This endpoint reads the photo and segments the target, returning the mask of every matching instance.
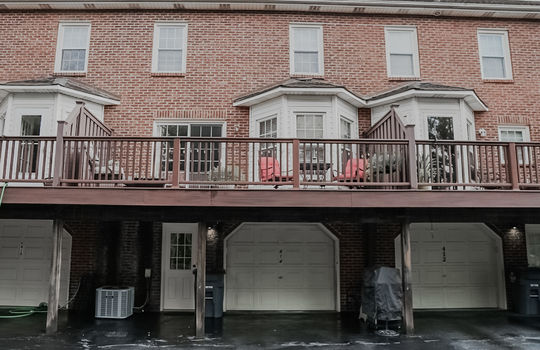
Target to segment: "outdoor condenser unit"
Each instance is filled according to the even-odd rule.
[[[95,317],[98,318],[125,319],[133,314],[134,298],[134,287],[126,287],[104,286],[96,289],[96,298]]]

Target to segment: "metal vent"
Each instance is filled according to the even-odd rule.
[[[107,318],[122,319],[131,316],[133,312],[134,298],[134,287],[115,287],[107,286],[96,289],[96,301],[95,318]]]

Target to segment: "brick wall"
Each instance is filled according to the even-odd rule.
[[[536,65],[540,51],[540,33],[537,20],[516,20],[485,18],[442,18],[414,16],[390,16],[350,14],[242,12],[152,11],[5,11],[0,14],[0,41],[3,49],[0,55],[0,76],[2,80],[29,79],[53,74],[59,20],[84,20],[92,22],[88,72],[82,79],[121,96],[122,105],[106,109],[106,121],[121,135],[151,135],[154,118],[173,115],[198,115],[193,110],[218,111],[226,115],[228,136],[247,136],[248,108],[232,108],[232,100],[236,96],[289,77],[289,22],[317,22],[323,25],[325,78],[339,84],[343,84],[357,94],[371,94],[402,82],[386,78],[384,25],[413,25],[417,26],[422,79],[475,89],[491,111],[477,114],[477,128],[485,128],[489,134],[485,139],[497,139],[497,123],[530,123],[533,141],[540,139],[536,110],[540,108],[540,92],[537,85],[540,77],[540,68]],[[154,22],[165,20],[188,21],[187,73],[183,76],[152,76],[150,72]],[[514,80],[508,83],[484,82],[481,77],[476,34],[477,28],[503,28],[508,29]],[[360,128],[366,128],[368,113],[362,110]]]

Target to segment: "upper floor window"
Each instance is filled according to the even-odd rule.
[[[157,73],[186,73],[186,58],[187,36],[187,24],[183,23],[156,23],[154,30],[153,52],[152,61],[152,72]]]
[[[84,73],[87,69],[90,28],[90,23],[60,23],[59,28],[55,66],[55,72],[71,72]]]
[[[316,25],[307,25],[299,24],[290,26],[290,73],[293,74],[319,75],[323,75],[323,43],[322,26]]]
[[[420,74],[418,48],[416,27],[385,27],[386,56],[387,60],[387,72],[389,77],[419,77]]]
[[[509,50],[508,35],[507,31],[495,30],[478,30],[478,39],[480,60],[482,75],[482,79],[512,79],[512,74]]]

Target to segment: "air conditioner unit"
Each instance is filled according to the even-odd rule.
[[[125,319],[133,314],[134,298],[134,287],[126,287],[104,286],[96,289],[96,297],[95,318]]]

